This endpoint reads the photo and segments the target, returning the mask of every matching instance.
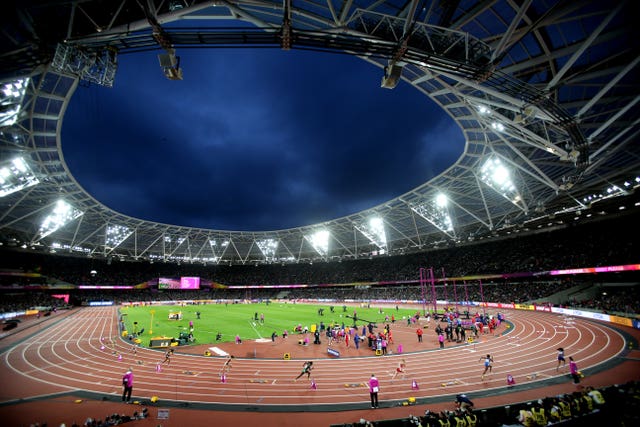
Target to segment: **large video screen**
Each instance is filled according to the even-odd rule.
[[[68,304],[69,303],[70,295],[68,294],[52,294],[51,297],[59,299],[61,299],[66,303]]]
[[[181,277],[180,280],[180,289],[200,289],[200,277]]]
[[[200,289],[200,277],[190,277],[172,278],[160,277],[158,283],[158,289]]]

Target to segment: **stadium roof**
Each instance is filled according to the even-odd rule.
[[[383,1],[331,0],[312,2],[286,0],[190,1],[130,1],[80,0],[26,5],[3,14],[0,53],[0,244],[40,250],[125,259],[222,264],[288,262],[345,259],[414,252],[443,244],[467,242],[493,236],[510,229],[524,230],[561,212],[575,212],[587,209],[597,200],[630,194],[639,184],[640,169],[639,50],[631,2],[526,0],[448,1],[387,0]],[[230,46],[333,51],[355,55],[379,68],[383,86],[392,89],[401,78],[441,106],[461,128],[467,142],[462,156],[442,174],[396,198],[352,215],[298,228],[257,232],[202,229],[133,218],[107,208],[83,189],[69,172],[62,154],[60,132],[66,108],[81,80],[110,87],[117,78],[117,54],[156,50],[167,79],[183,78],[176,52],[185,47],[217,48]]]

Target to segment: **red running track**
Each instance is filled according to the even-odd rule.
[[[112,306],[77,310],[52,322],[48,328],[36,331],[22,341],[16,342],[2,354],[1,372],[4,383],[11,386],[0,389],[0,403],[78,391],[88,391],[108,396],[109,401],[118,401],[122,390],[121,377],[127,367],[132,366],[135,374],[134,395],[138,400],[157,396],[164,402],[182,402],[223,405],[227,411],[251,409],[261,411],[283,406],[286,411],[326,411],[338,405],[363,409],[369,406],[368,389],[363,385],[374,371],[381,381],[381,406],[395,406],[410,395],[418,399],[445,400],[458,393],[493,392],[505,391],[507,374],[514,376],[518,384],[541,385],[549,378],[566,376],[568,368],[557,373],[556,348],[561,347],[577,361],[581,370],[587,370],[620,356],[626,349],[625,339],[620,333],[604,324],[546,313],[519,311],[506,311],[506,316],[515,326],[504,335],[484,336],[480,342],[446,348],[381,357],[370,356],[314,360],[314,376],[318,389],[312,390],[307,381],[293,382],[300,369],[300,360],[257,359],[235,359],[226,383],[221,383],[219,373],[224,359],[175,353],[170,364],[157,373],[156,364],[164,358],[157,350],[139,349],[134,355],[131,345],[117,337],[117,309]],[[493,374],[481,379],[483,367],[481,358],[488,353],[495,359]],[[390,379],[401,357],[407,362],[407,378]],[[413,379],[420,385],[418,390],[411,389]]]

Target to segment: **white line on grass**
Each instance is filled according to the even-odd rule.
[[[258,336],[258,338],[262,339],[263,338],[255,327],[253,322],[252,321],[248,321],[248,322],[251,326],[254,331],[255,331]]]

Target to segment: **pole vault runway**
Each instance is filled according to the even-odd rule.
[[[118,338],[116,307],[83,308],[53,322],[47,328],[33,333],[25,339],[10,346],[2,355],[2,379],[12,387],[4,387],[0,394],[3,402],[79,391],[89,397],[119,401],[122,390],[121,379],[126,368],[132,367],[135,375],[133,395],[135,400],[146,400],[157,395],[162,403],[198,405],[206,409],[274,411],[328,411],[369,408],[369,396],[366,381],[374,371],[381,382],[382,398],[381,407],[396,406],[411,395],[420,402],[448,400],[457,393],[477,395],[507,392],[506,376],[511,374],[519,385],[542,387],[552,379],[568,382],[568,366],[556,372],[556,348],[563,347],[567,356],[573,356],[582,371],[598,370],[625,351],[626,343],[622,333],[601,323],[540,312],[504,311],[511,325],[502,335],[483,336],[479,342],[400,355],[315,359],[313,375],[318,389],[313,389],[304,377],[296,382],[292,381],[300,372],[301,360],[235,358],[225,384],[219,376],[224,359],[175,353],[170,363],[157,372],[157,364],[164,359],[164,352],[139,348],[134,355],[132,345]],[[490,353],[494,360],[493,373],[482,379],[483,357]],[[407,363],[407,376],[392,380],[391,375],[402,357]]]

